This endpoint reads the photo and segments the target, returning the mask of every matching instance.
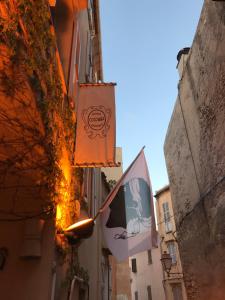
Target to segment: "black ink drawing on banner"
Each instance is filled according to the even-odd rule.
[[[107,228],[122,228],[125,230],[121,233],[115,234],[114,239],[126,239],[131,238],[135,236],[140,233],[146,232],[151,226],[151,207],[150,203],[151,197],[151,191],[149,186],[145,180],[141,178],[135,178],[120,187],[114,199],[110,205],[109,204],[110,212],[109,217],[106,223]]]

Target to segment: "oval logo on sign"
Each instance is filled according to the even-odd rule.
[[[95,109],[91,111],[88,116],[88,123],[89,127],[93,130],[102,130],[104,127],[106,122],[106,118],[105,114],[102,110],[96,109]]]
[[[110,119],[112,114],[110,109],[107,108],[102,105],[98,106],[91,106],[86,109],[85,108],[82,112],[82,119],[84,123],[84,129],[90,139],[96,138],[98,136],[101,138],[105,138],[110,128]]]

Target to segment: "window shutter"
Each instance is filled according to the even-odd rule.
[[[138,300],[138,291],[135,291],[135,300]]]
[[[172,224],[170,220],[171,218],[169,209],[169,205],[168,202],[164,202],[166,203],[163,203],[163,209],[164,219],[166,232],[171,232],[172,230]]]
[[[172,259],[172,264],[176,264],[177,261],[176,256],[176,246],[174,242],[168,242],[167,246],[168,250],[169,253]]]
[[[152,264],[152,255],[151,250],[148,250],[148,264]]]
[[[177,284],[172,284],[173,299],[176,300],[183,300],[182,289],[182,288],[181,284],[175,283]]]
[[[152,300],[152,297],[151,286],[147,286],[147,288],[148,300]]]
[[[137,266],[136,259],[135,258],[131,260],[132,266],[132,271],[133,273],[137,273]]]

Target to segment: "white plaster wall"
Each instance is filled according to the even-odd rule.
[[[131,259],[136,257],[137,263],[137,273],[133,273],[131,270],[131,287],[132,299],[136,299],[134,297],[135,291],[138,291],[138,299],[143,300],[148,300],[147,286],[151,285],[152,296],[152,300],[165,300],[165,296],[162,282],[163,280],[162,268],[160,259],[161,257],[159,248],[153,248],[152,251],[152,264],[148,264],[148,255],[147,251],[141,252],[130,258],[130,268],[131,266]]]

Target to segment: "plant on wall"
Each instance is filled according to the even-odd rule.
[[[3,0],[0,4],[0,93],[2,101],[0,108],[0,123],[6,132],[0,132],[0,150],[2,159],[0,159],[0,168],[4,178],[1,184],[6,185],[9,174],[16,182],[13,188],[18,192],[29,188],[21,183],[25,177],[29,179],[29,185],[30,197],[43,199],[42,212],[50,210],[54,214],[56,207],[51,204],[61,205],[61,217],[64,226],[69,225],[77,215],[71,212],[68,213],[69,208],[74,209],[72,202],[79,196],[75,195],[79,189],[72,185],[75,181],[80,184],[78,177],[71,169],[75,140],[75,124],[73,112],[70,107],[65,88],[62,84],[62,80],[59,70],[59,62],[56,54],[57,48],[47,0]],[[13,213],[12,219],[17,219]]]

